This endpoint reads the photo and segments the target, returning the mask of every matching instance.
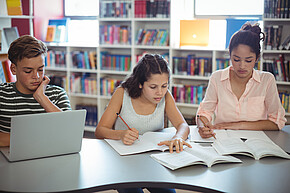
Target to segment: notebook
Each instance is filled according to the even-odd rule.
[[[0,148],[1,151],[10,162],[17,161],[54,156],[74,153],[78,153],[81,148],[82,140],[85,124],[86,110],[82,110],[75,110],[62,112],[58,112],[35,114],[15,116],[11,118],[10,147],[6,147]]]

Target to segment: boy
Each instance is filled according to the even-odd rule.
[[[64,89],[57,86],[49,85],[48,84],[50,80],[44,73],[44,66],[45,56],[47,52],[47,48],[43,42],[29,35],[24,35],[12,42],[8,51],[8,57],[11,62],[10,69],[13,75],[16,75],[16,83],[4,83],[0,84],[0,146],[9,146],[10,142],[10,131],[11,117],[17,115],[62,111],[71,110],[69,99]]]

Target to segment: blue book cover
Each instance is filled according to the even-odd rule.
[[[239,19],[233,18],[229,18],[225,20],[227,21],[227,22],[226,39],[226,48],[228,48],[231,37],[235,32],[241,29],[242,25],[246,23],[248,21],[252,23],[254,22],[258,22],[258,20],[252,19]]]

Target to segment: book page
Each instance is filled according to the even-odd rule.
[[[270,141],[272,140],[264,133],[264,131],[247,130],[227,130],[227,133],[230,138],[234,138],[251,139],[256,139],[254,138],[262,139]]]
[[[277,145],[274,142],[266,140],[260,139],[250,139],[245,142],[255,153],[256,158],[259,159],[268,156],[274,156],[290,159],[290,155],[289,155]]]
[[[191,154],[196,156],[202,160],[206,163],[208,167],[210,167],[215,164],[217,163],[230,162],[234,162],[238,163],[242,162],[242,161],[232,156],[226,156],[220,155],[216,152],[214,148],[210,146],[211,147],[203,147],[197,144],[191,144],[192,146],[192,148],[186,148],[185,151]]]
[[[169,149],[168,146],[158,146],[158,143],[162,141],[169,140],[175,135],[175,133],[163,132],[147,132],[144,134],[139,136],[139,139],[135,141],[132,145],[126,145],[120,140],[104,139],[121,155],[127,155],[145,152],[147,151],[156,150],[164,151],[167,149]]]
[[[216,139],[213,138],[215,137],[206,138],[202,138],[199,133],[198,130],[197,126],[190,126],[190,137],[189,137],[191,142],[202,143],[213,143]],[[219,139],[227,138],[229,137],[226,130],[216,130],[214,131],[216,134],[216,138]]]
[[[227,139],[217,140],[212,144],[212,145],[219,154],[222,155],[238,154],[247,155],[253,157],[254,157],[254,152],[239,138],[225,138]]]
[[[205,164],[201,159],[185,151],[181,151],[183,152],[177,153],[176,152],[170,153],[166,152],[157,154],[152,154],[151,157],[161,164],[173,170],[178,169],[182,167],[188,166],[194,164],[192,163],[199,164]],[[189,149],[191,148],[186,148]]]

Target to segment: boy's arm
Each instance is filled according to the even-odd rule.
[[[33,96],[40,105],[44,108],[46,112],[59,112],[63,110],[61,109],[50,101],[50,100],[45,94],[45,90],[47,86],[50,81],[50,79],[46,76],[44,76],[44,80],[43,81],[38,88],[34,93]]]
[[[5,133],[0,131],[0,147],[9,146],[10,144],[10,133]]]

